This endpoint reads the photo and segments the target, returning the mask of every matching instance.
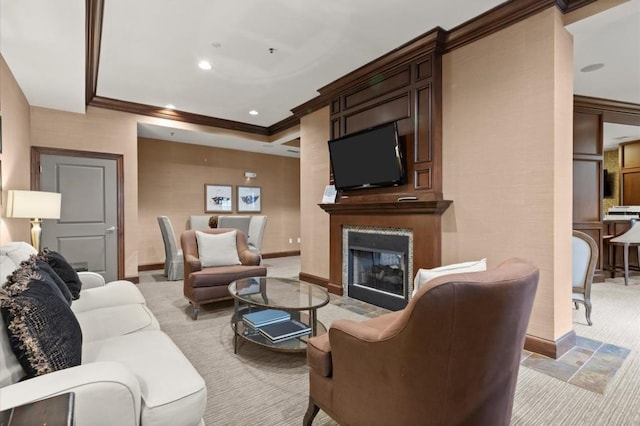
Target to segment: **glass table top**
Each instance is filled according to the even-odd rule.
[[[294,279],[271,277],[254,277],[237,280],[229,285],[229,292],[239,300],[255,306],[261,306],[270,308],[292,310],[306,310],[318,308],[326,305],[329,301],[329,295],[326,290],[320,287]]]

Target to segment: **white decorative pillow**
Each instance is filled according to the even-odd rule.
[[[450,274],[486,271],[486,257],[478,261],[473,261],[455,264],[447,265],[431,269],[419,269],[414,280],[414,289],[412,294],[412,298],[421,286],[427,282],[437,277]]]
[[[238,256],[236,242],[236,230],[219,234],[210,234],[199,231],[196,231],[196,237],[197,241],[199,258],[203,267],[228,266],[241,264]]]

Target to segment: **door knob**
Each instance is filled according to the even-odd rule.
[[[112,227],[107,228],[105,231],[110,233],[115,231],[116,229],[116,227],[114,226],[110,226]]]

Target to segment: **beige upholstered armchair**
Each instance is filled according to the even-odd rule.
[[[326,334],[309,339],[307,350],[310,385],[309,406],[303,423],[309,426],[320,408],[341,424],[362,425],[508,425],[510,421],[517,376],[528,323],[537,287],[539,270],[527,261],[515,258],[506,261],[493,270],[442,276],[427,282],[410,301],[405,309],[359,323],[348,320],[336,320]]]
[[[205,230],[188,230],[181,234],[181,243],[184,256],[184,294],[193,307],[193,320],[197,319],[200,305],[233,298],[228,291],[228,285],[237,279],[258,276],[266,276],[266,267],[260,265],[261,258],[249,249],[246,235],[242,232],[235,229],[216,228]]]

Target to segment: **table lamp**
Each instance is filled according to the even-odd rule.
[[[31,243],[34,248],[39,251],[40,247],[41,223],[42,219],[59,219],[61,208],[61,194],[57,193],[36,191],[18,190],[9,190],[6,214],[7,217],[20,218],[29,218],[31,223]]]

